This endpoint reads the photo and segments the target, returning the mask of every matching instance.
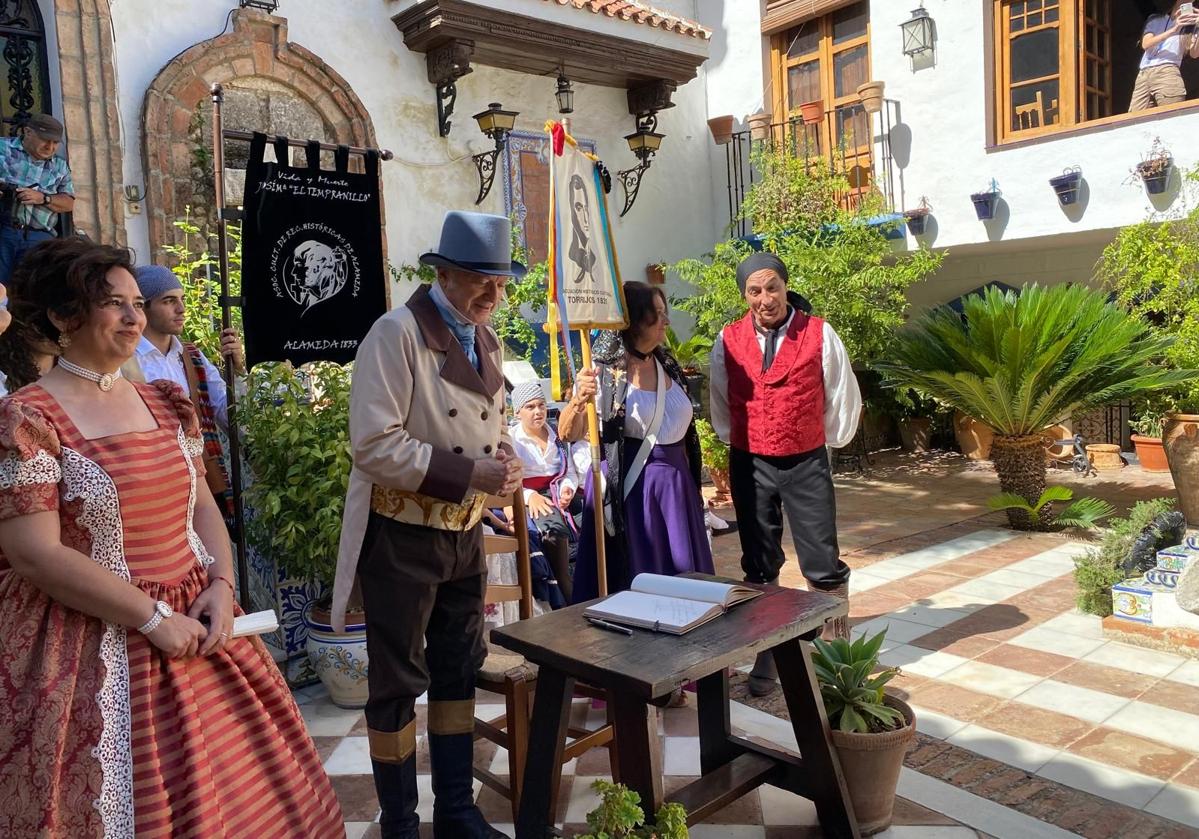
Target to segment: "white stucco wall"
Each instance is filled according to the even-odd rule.
[[[379,146],[393,150],[397,159],[382,165],[389,255],[393,264],[415,263],[418,255],[436,244],[443,212],[452,209],[473,209],[479,181],[470,155],[492,147],[470,117],[495,100],[518,112],[517,129],[540,130],[546,118],[556,117],[555,80],[475,65],[475,71],[459,80],[452,132],[447,139],[437,136],[434,87],[427,81],[425,55],[409,52],[391,18],[412,1],[327,3],[314,0],[288,0],[279,9],[288,21],[289,39],[313,51],[344,77],[372,116]],[[609,197],[619,258],[626,279],[644,279],[644,266],[702,252],[712,241],[711,177],[704,83],[702,76],[677,90],[674,107],[659,114],[659,131],[667,136],[645,179],[637,203],[624,219],[615,218],[624,200],[618,182]],[[230,7],[229,0],[122,0],[113,7],[121,118],[126,139],[125,182],[143,184],[140,119],[144,93],[163,65],[184,49],[218,34]],[[623,89],[576,85],[574,134],[597,140],[599,153],[613,173],[636,163],[622,137],[635,129]],[[678,48],[703,49],[693,39],[536,0],[485,0],[492,4],[578,26],[591,26]],[[145,216],[128,218],[129,243],[143,253],[149,248]],[[480,210],[503,213],[503,190],[500,175]],[[695,14],[694,0],[676,0],[662,5],[687,16]],[[402,302],[408,290],[395,288],[392,302]]]

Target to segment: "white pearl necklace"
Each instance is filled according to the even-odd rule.
[[[106,392],[111,391],[118,378],[118,373],[99,373],[75,364],[59,356],[57,366],[66,372],[79,377],[96,383],[100,390]]]

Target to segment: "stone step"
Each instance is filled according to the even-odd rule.
[[[1162,549],[1157,552],[1157,568],[1161,570],[1181,572],[1185,570],[1193,563],[1199,560],[1199,549],[1191,548],[1184,544]]]
[[[1171,587],[1149,581],[1144,577],[1127,580],[1112,587],[1113,605],[1113,617],[1123,620],[1165,628],[1180,628],[1199,630],[1199,616],[1188,612],[1178,606],[1175,592]]]

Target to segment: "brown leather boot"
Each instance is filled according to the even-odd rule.
[[[758,654],[748,677],[748,686],[750,694],[755,697],[765,697],[774,692],[778,687],[778,674],[773,654],[769,649]],[[768,581],[767,585],[778,585],[778,577]]]
[[[839,638],[848,640],[850,636],[848,617],[838,617],[826,621],[821,634],[822,640],[829,641]],[[830,589],[818,589],[823,593],[849,601],[849,586],[847,582]]]

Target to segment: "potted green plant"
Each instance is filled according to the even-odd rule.
[[[987,424],[995,433],[990,455],[1003,492],[1015,493],[1033,504],[1046,488],[1046,445],[1042,431],[1076,412],[1182,385],[1197,378],[1195,370],[1167,370],[1159,364],[1172,342],[1153,333],[1144,321],[1108,300],[1105,293],[1079,285],[1033,286],[1025,286],[1019,293],[992,288],[964,299],[962,313],[943,306],[925,313],[897,335],[887,359],[874,365],[891,383],[912,387],[945,405]],[[1030,521],[1024,510],[1008,509],[1011,526],[1027,530]]]
[[[700,367],[706,362],[710,355],[713,344],[713,340],[699,333],[694,333],[685,341],[680,339],[673,329],[668,327],[666,334],[666,348],[679,364],[692,399],[693,404],[697,403],[702,406],[702,393],[705,377]]]
[[[367,664],[364,620],[360,609],[347,615],[345,634],[332,631],[328,609],[337,562],[343,510],[352,460],[348,430],[350,368],[321,361],[297,370],[286,364],[261,364],[252,370],[238,416],[245,430],[245,451],[253,478],[245,493],[248,505],[255,511],[247,526],[247,538],[257,552],[274,557],[287,576],[313,584],[318,598],[304,607],[308,653],[317,674],[326,685],[335,704],[352,709],[365,706]]]
[[[1104,530],[1098,545],[1074,559],[1074,577],[1077,589],[1076,604],[1080,611],[1105,617],[1113,613],[1112,587],[1126,579],[1128,566],[1135,542],[1147,532],[1156,533],[1154,521],[1176,507],[1174,498],[1161,498],[1139,502],[1132,507],[1127,517],[1112,519]]]
[[[911,708],[898,697],[885,693],[884,687],[899,671],[895,668],[879,669],[878,655],[885,638],[885,630],[870,638],[864,635],[851,642],[841,639],[828,642],[818,639],[814,641],[813,661],[831,733],[860,830],[864,836],[877,833],[890,827],[896,789],[905,754],[915,735],[915,717]]]
[[[719,439],[709,421],[705,419],[700,419],[695,422],[699,437],[702,461],[716,489],[716,494],[712,501],[713,505],[719,506],[729,503],[731,498],[729,476],[729,446]]]
[[[912,210],[908,210],[903,213],[907,226],[913,236],[920,236],[925,233],[928,218],[932,210],[932,206],[928,201],[927,197],[922,196],[919,205]]]
[[[1149,472],[1170,472],[1169,465],[1166,456],[1162,437],[1166,417],[1166,413],[1146,405],[1129,424],[1133,433],[1131,437],[1141,468]]]
[[[1148,194],[1159,194],[1164,193],[1168,185],[1173,164],[1172,154],[1164,146],[1159,138],[1155,138],[1150,151],[1132,170],[1134,175],[1142,180]]]
[[[936,402],[923,396],[911,388],[886,389],[891,398],[890,411],[896,419],[899,433],[901,448],[908,452],[923,453],[930,450],[934,415],[938,409]]]
[[[623,785],[598,779],[592,783],[592,788],[601,795],[601,804],[585,816],[589,831],[576,839],[688,839],[687,814],[683,806],[677,803],[666,803],[656,812],[653,824],[646,824],[639,794]]]
[[[1001,193],[996,182],[993,178],[989,189],[970,195],[978,220],[983,221],[994,219],[995,210]]]

